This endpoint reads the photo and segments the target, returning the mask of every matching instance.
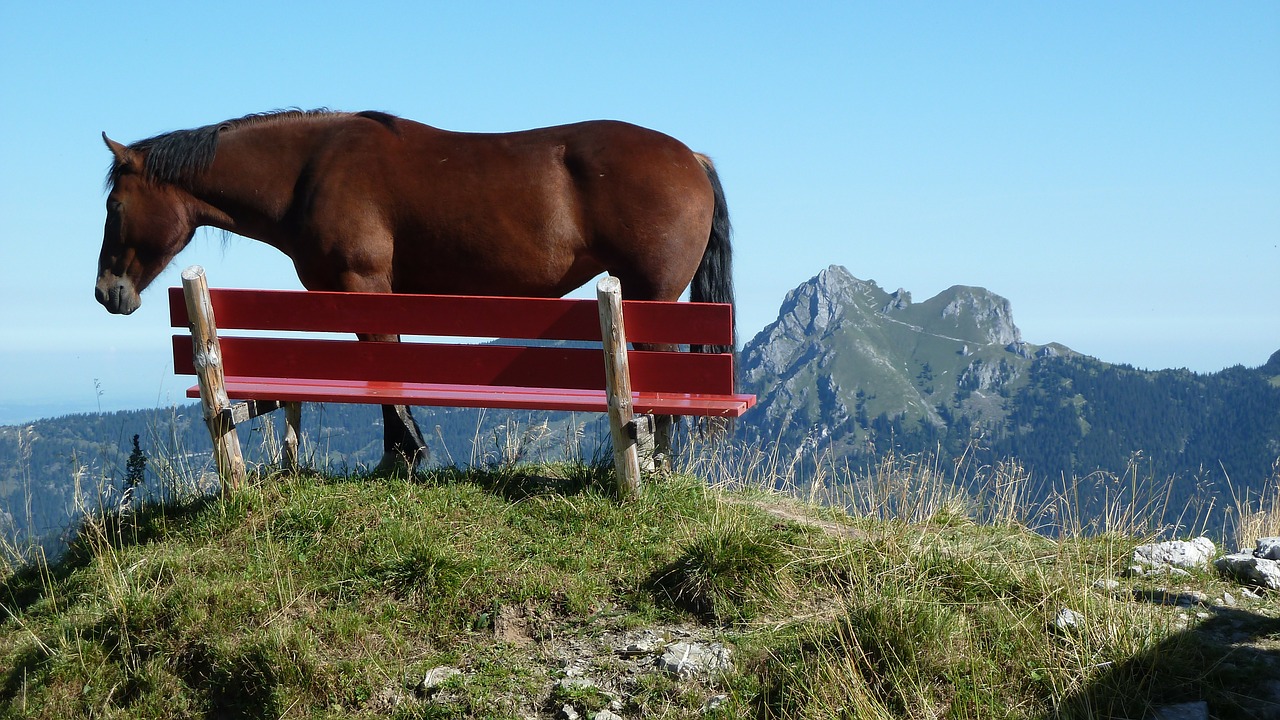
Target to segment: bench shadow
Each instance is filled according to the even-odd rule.
[[[1194,596],[1163,591],[1141,590],[1133,592],[1136,601],[1185,607],[1188,614],[1211,613],[1211,617],[1169,637],[1143,653],[1107,667],[1079,692],[1065,699],[1047,718],[1130,718],[1137,720],[1153,717],[1155,708],[1206,701],[1210,718],[1217,720],[1280,720],[1280,617],[1269,617],[1258,612],[1222,606],[1205,606]]]

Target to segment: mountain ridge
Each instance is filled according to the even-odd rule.
[[[981,287],[956,285],[918,303],[905,288],[890,292],[834,264],[787,294],[777,318],[745,345],[740,369],[744,391],[758,394],[758,408],[743,418],[741,433],[752,444],[778,443],[784,456],[806,448],[830,462],[866,469],[888,453],[927,453],[943,462],[964,460],[981,466],[1016,458],[1041,478],[1123,477],[1137,471],[1150,480],[1170,478],[1174,503],[1212,497],[1214,492],[1261,493],[1268,483],[1280,484],[1280,351],[1259,368],[1234,367],[1206,375],[1185,370],[1142,370],[1085,356],[1060,343],[1034,344],[1024,342],[1008,300]]]

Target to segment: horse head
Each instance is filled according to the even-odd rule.
[[[103,138],[115,158],[108,183],[107,214],[95,288],[96,299],[112,314],[131,314],[141,305],[140,294],[190,241],[198,224],[194,219],[194,199],[190,194],[171,183],[161,181],[146,171],[146,151],[128,147],[110,139],[104,133]]]

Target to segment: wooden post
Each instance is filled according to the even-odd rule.
[[[640,473],[633,422],[633,407],[626,347],[627,343],[623,322],[620,282],[617,278],[607,275],[596,284],[605,366],[606,388],[614,461],[617,477],[616,495],[623,500],[635,495],[639,486]]]
[[[296,472],[299,466],[300,440],[301,403],[297,402],[284,403],[286,424],[282,455],[282,465],[285,470],[292,472]]]
[[[182,271],[182,280],[193,344],[193,362],[197,375],[205,420],[213,442],[215,459],[223,493],[239,488],[245,477],[245,466],[226,389],[221,354],[210,296],[203,268],[197,265]]]

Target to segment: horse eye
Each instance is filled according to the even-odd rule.
[[[108,203],[108,211],[118,213],[123,209],[123,205],[120,201],[112,199]]]

